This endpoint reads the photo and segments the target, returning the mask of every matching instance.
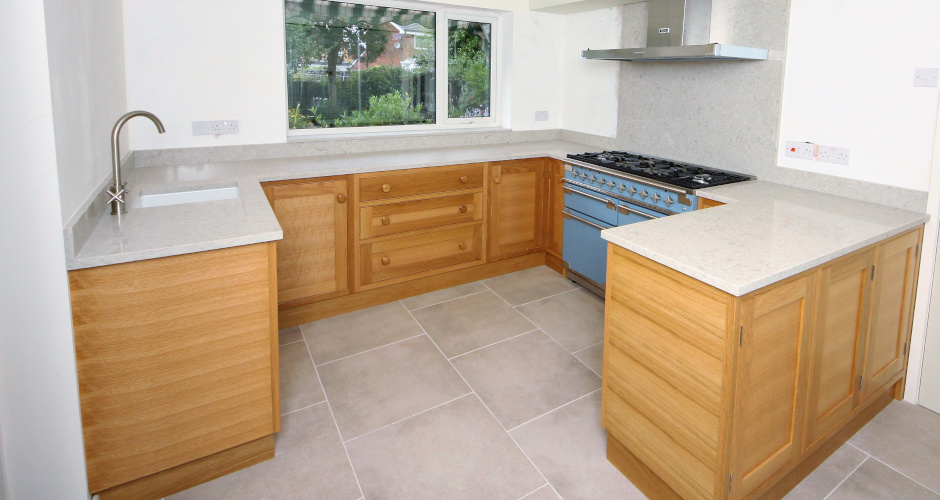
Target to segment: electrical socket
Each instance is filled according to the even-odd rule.
[[[193,136],[206,135],[237,134],[239,133],[239,125],[238,120],[219,120],[215,121],[198,121],[192,122]]]
[[[938,87],[938,78],[940,78],[940,69],[936,68],[916,68],[914,78],[914,87]]]
[[[815,160],[817,153],[817,147],[814,143],[803,142],[787,141],[785,155],[791,157],[809,160]]]
[[[534,120],[537,121],[548,121],[549,117],[549,112],[547,111],[536,111],[534,114]]]
[[[822,162],[832,163],[836,164],[849,165],[850,153],[849,148],[826,146],[818,146],[818,160]]]

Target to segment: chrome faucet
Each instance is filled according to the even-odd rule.
[[[111,197],[108,202],[111,206],[111,215],[117,215],[127,213],[125,196],[127,192],[126,189],[126,183],[122,183],[120,165],[119,137],[121,130],[126,122],[137,116],[142,116],[150,119],[155,125],[160,134],[165,133],[165,129],[160,119],[150,112],[144,111],[133,111],[124,115],[117,120],[112,131],[111,140],[112,165],[113,169],[113,184],[108,192]]]

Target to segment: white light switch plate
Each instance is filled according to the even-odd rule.
[[[940,80],[940,68],[915,68],[914,87],[938,87],[938,80]]]
[[[193,136],[206,135],[237,134],[239,133],[239,127],[238,120],[219,120],[215,121],[200,121],[192,122],[193,132]]]
[[[537,121],[548,121],[549,117],[549,112],[547,111],[536,111],[534,114],[534,120]]]

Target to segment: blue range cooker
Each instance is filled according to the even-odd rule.
[[[569,278],[603,297],[606,281],[606,259],[607,245],[600,235],[602,230],[696,210],[699,202],[694,189],[750,180],[750,177],[698,166],[624,152],[604,152],[570,156],[565,168],[564,191],[565,206],[563,214],[564,224],[563,259]]]

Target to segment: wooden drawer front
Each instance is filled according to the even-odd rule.
[[[483,217],[483,192],[398,203],[361,208],[361,226],[360,237],[364,239],[445,225],[474,221],[481,221]]]
[[[455,167],[439,167],[378,175],[361,176],[360,181],[360,201],[364,202],[426,194],[467,189],[483,188],[484,182],[484,164],[471,164]]]
[[[368,284],[441,268],[470,262],[482,259],[482,224],[461,228],[438,231],[431,233],[366,244],[362,245],[362,284]]]

